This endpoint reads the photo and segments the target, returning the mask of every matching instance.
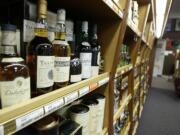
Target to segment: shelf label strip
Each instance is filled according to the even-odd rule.
[[[89,86],[88,86],[81,88],[79,91],[79,97],[81,97],[87,94],[88,92],[89,94],[90,88],[89,90]]]
[[[64,105],[64,101],[63,98],[61,98],[59,99],[54,101],[50,103],[49,104],[44,106],[45,113],[50,113],[57,110],[63,106]]]
[[[98,83],[100,87],[101,86],[105,84],[109,81],[109,77],[108,77],[104,79],[99,81]]]
[[[43,117],[44,113],[44,111],[43,107],[41,108],[40,108],[29,113],[23,116],[16,119],[16,129],[18,130],[23,128],[38,120]]]
[[[78,92],[76,92],[78,91],[71,93],[64,97],[65,103],[66,104],[68,104],[72,102],[77,99],[78,99]]]
[[[1,124],[0,127],[0,135],[4,135],[4,128]]]
[[[91,91],[96,89],[98,87],[98,83],[92,83],[94,84],[90,84],[90,86],[89,86]]]

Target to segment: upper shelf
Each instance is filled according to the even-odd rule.
[[[134,24],[129,18],[127,21],[127,25],[131,30],[132,31],[137,35],[135,36],[141,37],[141,33],[142,34],[138,28],[138,26],[134,25]]]
[[[44,117],[66,105],[83,96],[91,92],[97,88],[109,82],[109,73],[104,73],[102,74],[91,78],[65,87],[37,97],[29,100],[23,103],[22,103],[9,107],[0,110],[0,135],[1,135],[1,127],[3,132],[4,131],[5,134],[11,134],[31,124]]]

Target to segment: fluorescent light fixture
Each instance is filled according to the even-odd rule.
[[[163,33],[162,33],[164,21],[166,9],[167,4],[167,0],[156,0],[156,34],[157,38],[160,38],[161,37]]]

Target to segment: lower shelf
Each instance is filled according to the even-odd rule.
[[[134,126],[133,130],[132,135],[135,135],[139,124],[139,122],[137,121]]]

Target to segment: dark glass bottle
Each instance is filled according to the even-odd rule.
[[[1,92],[0,97],[1,104],[0,105],[2,108],[6,107],[23,102],[29,99],[30,99],[30,80],[28,67],[24,64],[24,60],[20,57],[17,56],[16,36],[16,27],[15,25],[5,24],[6,25],[2,25],[2,48],[0,64],[0,88]]]
[[[54,47],[55,62],[54,79],[55,84],[54,87],[55,89],[63,87],[67,85],[68,85],[69,80],[70,68],[70,59],[71,51],[70,47],[68,43],[65,39],[66,34],[65,19],[65,10],[63,9],[59,9],[61,10],[58,10],[56,31],[55,34],[55,40],[53,42]]]
[[[39,5],[38,12],[38,19],[35,30],[35,35],[34,39],[30,42],[27,48],[27,52],[26,61],[28,66],[30,70],[32,94],[32,98],[33,97],[49,92],[53,90],[53,83],[54,85],[53,76],[54,64],[53,47],[47,37],[48,37],[47,23],[46,19],[47,9],[47,1],[45,0],[39,0],[38,7]]]
[[[97,30],[97,24],[93,24],[90,30],[91,31],[90,34],[91,32],[90,37],[90,41],[92,49],[92,64],[91,62],[92,66],[92,76],[95,76],[99,74],[100,57],[100,46],[98,41]]]
[[[92,67],[91,65],[92,57],[92,53],[91,46],[88,41],[88,23],[87,21],[83,21],[82,24],[81,38],[80,41],[81,39],[80,54],[80,58],[82,65],[82,79],[87,79],[91,77],[91,71]]]

